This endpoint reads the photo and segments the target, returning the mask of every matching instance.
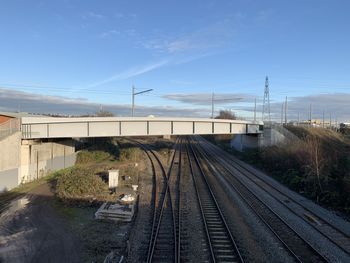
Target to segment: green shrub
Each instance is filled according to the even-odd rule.
[[[102,151],[82,151],[78,153],[76,163],[78,164],[97,163],[104,161],[112,157],[111,156],[109,153]]]
[[[273,177],[294,190],[301,192],[306,196],[315,200],[327,206],[348,212],[350,205],[350,141],[346,136],[331,130],[319,128],[288,126],[288,129],[301,139],[300,141],[288,142],[284,144],[266,147],[256,150],[247,151],[238,155],[244,160],[253,164],[261,168],[273,176]]]
[[[120,150],[119,159],[121,161],[138,161],[140,158],[141,152],[139,148],[135,147],[132,147],[128,148],[124,148]]]
[[[77,199],[96,198],[98,199],[103,197],[108,191],[108,187],[106,183],[104,183],[100,177],[94,174],[94,173],[91,169],[83,168],[73,168],[65,171],[62,175],[58,176],[56,188],[56,192],[59,198],[64,199]]]

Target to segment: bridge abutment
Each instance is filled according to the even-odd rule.
[[[21,133],[17,133],[8,137],[0,142],[0,191],[9,190],[19,185],[19,184],[29,182],[40,178],[50,173],[50,172],[69,167],[75,164],[76,157],[74,140],[70,139],[46,141],[40,140],[21,140]]]
[[[40,178],[44,176],[53,171],[69,167],[74,165],[76,157],[75,151],[75,147],[74,143],[72,139],[67,139],[63,140],[60,140],[44,142],[39,140],[22,140],[21,149],[21,166],[20,177],[22,182],[29,182]]]
[[[261,146],[262,137],[264,137],[260,134],[237,134],[239,135],[235,135],[233,139],[231,141],[231,147],[238,151],[242,152],[243,151],[247,149],[252,149],[257,148]]]

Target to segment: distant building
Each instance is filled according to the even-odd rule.
[[[40,115],[36,115],[24,112],[1,112],[0,110],[0,124],[7,122],[8,120],[23,117],[38,116],[42,116]]]
[[[313,127],[323,127],[327,128],[330,127],[330,122],[326,120],[323,123],[323,120],[317,119],[312,119],[310,123],[310,120],[305,120],[298,123],[296,122],[293,123],[293,125],[309,126],[311,125]],[[336,126],[335,123],[332,123],[333,128],[334,127]]]
[[[16,118],[18,117],[16,113],[4,112],[0,112],[0,124],[3,123],[4,123],[11,119]]]

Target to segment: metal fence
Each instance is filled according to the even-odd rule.
[[[20,131],[20,121],[21,120],[13,118],[15,119],[11,119],[5,122],[0,124],[0,140],[18,131]]]

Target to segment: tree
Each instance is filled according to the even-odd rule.
[[[107,111],[100,110],[102,111],[96,112],[96,116],[99,117],[112,117],[115,115],[111,112]]]
[[[232,111],[226,110],[222,110],[218,113],[220,114],[214,118],[217,119],[229,119],[236,120],[237,118],[237,117]]]
[[[340,126],[340,132],[346,135],[350,135],[350,127],[347,125],[343,123],[341,123]]]
[[[325,177],[324,170],[326,162],[325,154],[324,153],[319,139],[315,137],[310,137],[306,138],[306,150],[308,154],[309,160],[308,159],[310,171],[311,174],[316,176],[318,186],[321,192],[323,192],[323,188],[321,182],[321,176]]]

